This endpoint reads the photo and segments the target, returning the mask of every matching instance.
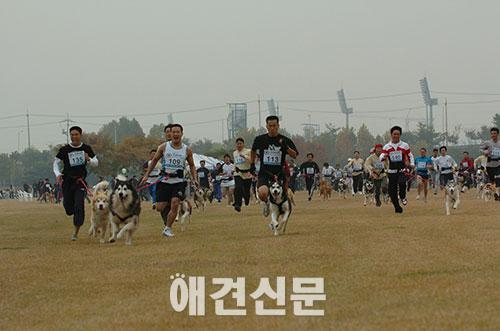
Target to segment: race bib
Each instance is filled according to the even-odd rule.
[[[389,153],[389,157],[392,162],[402,162],[403,158],[403,156],[402,151],[393,151]]]
[[[498,147],[494,147],[492,148],[492,152],[491,154],[492,158],[497,159],[499,159],[500,157],[500,148]]]
[[[425,161],[419,161],[417,164],[417,169],[423,170],[426,169],[426,165],[427,165]]]
[[[199,172],[198,175],[199,178],[205,178],[205,173],[203,172]]]
[[[83,151],[75,151],[68,153],[68,157],[70,166],[73,167],[85,165],[85,152]]]
[[[306,168],[306,173],[309,175],[313,175],[315,173],[314,168],[308,167],[310,168]]]
[[[281,165],[281,158],[282,152],[279,150],[272,150],[266,149],[264,150],[263,163],[266,165],[278,166]]]
[[[246,162],[246,159],[242,157],[239,154],[235,159],[235,163],[238,164],[242,164]]]
[[[384,169],[384,164],[381,162],[376,162],[374,165],[375,169],[380,170]]]
[[[468,168],[468,163],[467,162],[463,162],[462,165],[464,168]]]
[[[356,164],[353,166],[353,170],[356,171],[360,171],[362,170],[362,166],[358,164]]]
[[[174,170],[184,169],[184,164],[182,163],[182,159],[179,157],[175,157],[175,155],[170,155],[164,158],[164,165],[165,169]]]

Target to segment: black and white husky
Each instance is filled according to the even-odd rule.
[[[460,202],[460,189],[459,185],[454,181],[456,180],[450,180],[445,187],[445,205],[446,215],[450,215],[450,204],[452,204],[452,209],[457,209]]]
[[[285,233],[288,220],[292,210],[292,205],[290,201],[281,184],[277,182],[271,183],[269,199],[270,204],[271,222],[270,227],[275,235],[278,235],[281,231],[281,233]]]
[[[119,239],[126,235],[126,245],[132,245],[132,234],[137,229],[139,221],[139,217],[141,210],[141,200],[135,188],[127,178],[122,175],[118,175],[112,192],[110,196],[110,202],[109,206],[110,210],[110,215],[111,235],[108,242],[115,242],[117,238]]]
[[[363,186],[364,202],[364,206],[366,206],[369,204],[374,202],[375,201],[374,197],[375,197],[374,193],[375,187],[373,181],[369,179],[368,179],[364,182]]]

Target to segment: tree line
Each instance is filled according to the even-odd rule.
[[[83,141],[92,146],[100,162],[99,166],[92,175],[107,177],[116,175],[123,168],[127,168],[131,174],[141,175],[143,162],[148,159],[150,150],[156,148],[163,140],[163,123],[154,125],[146,135],[136,119],[128,119],[123,117],[118,120],[114,120],[104,125],[96,132],[84,133]],[[298,159],[299,163],[303,161],[307,152],[313,152],[318,163],[328,162],[333,165],[337,163],[344,165],[353,154],[355,150],[360,151],[362,156],[367,156],[371,148],[377,143],[386,143],[391,139],[388,131],[381,135],[373,135],[365,124],[361,125],[357,130],[353,128],[339,128],[332,124],[326,124],[323,132],[309,140],[298,134],[291,134],[285,129],[280,129],[281,133],[292,138],[301,154]],[[19,152],[6,153],[0,154],[0,186],[30,184],[42,178],[53,178],[52,167],[53,159],[61,144],[42,151],[32,148]],[[447,136],[419,122],[416,129],[407,132],[403,129],[403,140],[409,143],[415,153],[421,147],[425,147],[429,150],[436,146],[443,145],[446,138],[450,146],[449,152],[457,161],[461,159],[461,151],[468,150],[473,157],[479,153],[478,145],[482,141],[489,139],[489,126],[485,125],[475,130],[465,130],[465,136],[470,144],[463,146],[457,146],[460,128],[457,128]],[[234,141],[228,140],[221,142],[215,142],[207,138],[194,140],[185,137],[184,142],[192,147],[193,152],[222,159],[223,155],[234,150]],[[264,128],[251,128],[240,130],[237,135],[245,140],[247,147],[251,147],[254,137],[265,132]],[[492,119],[491,125],[500,127],[500,114],[495,114]]]

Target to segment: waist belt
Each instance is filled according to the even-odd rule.
[[[388,173],[392,174],[397,173],[401,171],[398,169],[387,169],[387,173]]]

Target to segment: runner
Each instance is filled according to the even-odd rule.
[[[432,186],[434,196],[435,194],[436,196],[438,191],[439,185],[439,176],[440,176],[439,172],[435,167],[434,169],[434,165],[436,161],[439,156],[438,154],[439,152],[438,148],[433,148],[432,156],[431,157],[432,165],[433,165],[431,169],[430,170],[430,179]]]
[[[313,153],[307,153],[307,161],[301,164],[300,169],[301,175],[305,177],[306,189],[308,193],[308,200],[311,201],[312,197],[315,187],[316,183],[316,179],[320,171],[318,164],[314,161],[314,157]]]
[[[221,182],[222,164],[218,162],[217,162],[215,167],[212,172],[211,175],[213,186],[214,189],[212,194],[211,201],[212,201],[214,197],[220,205],[222,198]]]
[[[265,202],[263,210],[264,217],[269,216],[269,203],[268,199],[270,182],[275,179],[282,182],[282,186],[285,179],[284,169],[284,165],[287,155],[293,158],[297,158],[298,152],[294,144],[289,138],[279,134],[279,118],[274,115],[266,117],[266,123],[267,133],[256,137],[252,145],[251,158],[251,170],[255,170],[255,164],[256,156],[259,155],[261,160],[257,186],[258,196],[261,201]],[[285,193],[288,189],[284,187]]]
[[[485,142],[481,145],[481,149],[483,153],[487,158],[486,170],[488,174],[490,183],[495,183],[496,188],[495,199],[496,201],[500,201],[500,142],[498,139],[499,129],[495,127],[490,129],[491,140]]]
[[[231,158],[229,154],[224,154],[224,162],[222,166],[221,180],[221,184],[222,196],[227,198],[228,206],[234,206],[234,197],[235,183],[234,174],[235,168],[232,162]]]
[[[252,175],[250,171],[250,164],[251,150],[244,147],[244,139],[240,137],[236,139],[236,150],[232,153],[235,161],[235,169],[236,171],[234,176],[235,182],[235,196],[234,209],[239,212],[241,211],[242,202],[243,198],[247,207],[250,201],[250,191],[252,183]]]
[[[366,172],[368,172],[369,176],[373,181],[375,189],[375,194],[376,206],[379,207],[381,206],[381,202],[380,197],[382,184],[386,177],[387,162],[380,161],[380,156],[383,148],[382,144],[376,144],[374,148],[374,153],[369,156],[366,160],[364,166]]]
[[[384,146],[380,156],[381,161],[389,160],[389,166],[387,172],[389,181],[388,188],[390,197],[395,209],[395,213],[402,213],[403,210],[399,203],[399,197],[404,205],[407,205],[406,192],[406,178],[402,171],[406,167],[414,167],[414,159],[408,144],[400,140],[400,137],[402,133],[402,129],[398,126],[393,126],[390,131],[391,137],[391,141]]]
[[[292,158],[289,163],[289,187],[292,191],[294,194],[297,188],[297,177],[299,176],[300,172],[300,170],[298,166],[296,165],[294,160]]]
[[[157,182],[161,172],[161,164],[157,163],[155,167],[151,172],[148,178],[147,182],[149,191],[152,201],[152,209],[156,209],[156,190],[157,186],[156,182]],[[151,162],[151,161],[156,153],[156,149],[152,149],[151,151],[150,149],[150,160],[144,163],[143,167],[144,173],[146,172]]]
[[[165,225],[163,235],[167,237],[174,237],[171,227],[176,217],[180,202],[184,200],[187,182],[184,173],[186,166],[186,162],[188,163],[192,180],[196,187],[200,187],[198,181],[196,174],[196,169],[194,165],[193,154],[192,150],[182,142],[183,128],[180,124],[173,124],[171,127],[172,140],[161,144],[158,148],[144,176],[141,181],[140,186],[144,185],[147,181],[151,173],[160,159],[162,159],[162,169],[161,180],[157,185],[157,204],[156,209],[161,215]]]
[[[167,142],[172,140],[172,128],[173,124],[169,124],[165,126],[164,131],[165,139]]]
[[[69,216],[73,215],[73,220],[74,230],[71,239],[73,241],[77,240],[79,231],[84,222],[85,215],[84,204],[85,195],[87,191],[87,186],[85,180],[87,173],[86,165],[97,167],[98,163],[98,159],[90,146],[81,142],[82,129],[77,126],[72,126],[69,131],[70,133],[71,143],[60,148],[54,160],[53,169],[56,179],[57,185],[62,183],[63,197],[63,204],[66,214]]]
[[[455,160],[451,156],[446,154],[447,152],[447,146],[441,146],[439,150],[441,155],[437,158],[434,164],[434,168],[438,170],[440,174],[440,182],[439,180],[441,190],[445,189],[444,188],[450,180],[454,180],[454,172],[457,167]]]
[[[325,162],[323,165],[322,172],[321,170],[322,179],[330,181],[330,184],[333,180],[335,169],[331,166],[330,166],[328,162]]]
[[[205,166],[206,163],[205,160],[200,160],[200,166],[197,170],[197,173],[199,181],[200,186],[204,191],[209,190],[210,186],[210,184],[209,186],[211,176],[210,172]]]
[[[353,194],[362,194],[363,188],[363,169],[364,161],[360,156],[360,152],[355,150],[354,154],[354,158],[352,159],[348,162],[348,166],[352,167],[352,178]]]
[[[464,177],[462,178],[464,179],[462,191],[463,193],[465,190],[465,188],[469,189],[472,187],[473,183],[474,166],[474,162],[470,157],[468,152],[464,150],[463,154],[463,158],[460,163],[459,170],[459,174]]]
[[[417,200],[421,199],[419,198],[423,188],[424,194],[424,202],[427,202],[428,188],[428,182],[430,177],[429,170],[433,168],[433,162],[431,158],[426,155],[426,150],[423,146],[420,150],[420,156],[415,159],[416,170],[417,180]]]

